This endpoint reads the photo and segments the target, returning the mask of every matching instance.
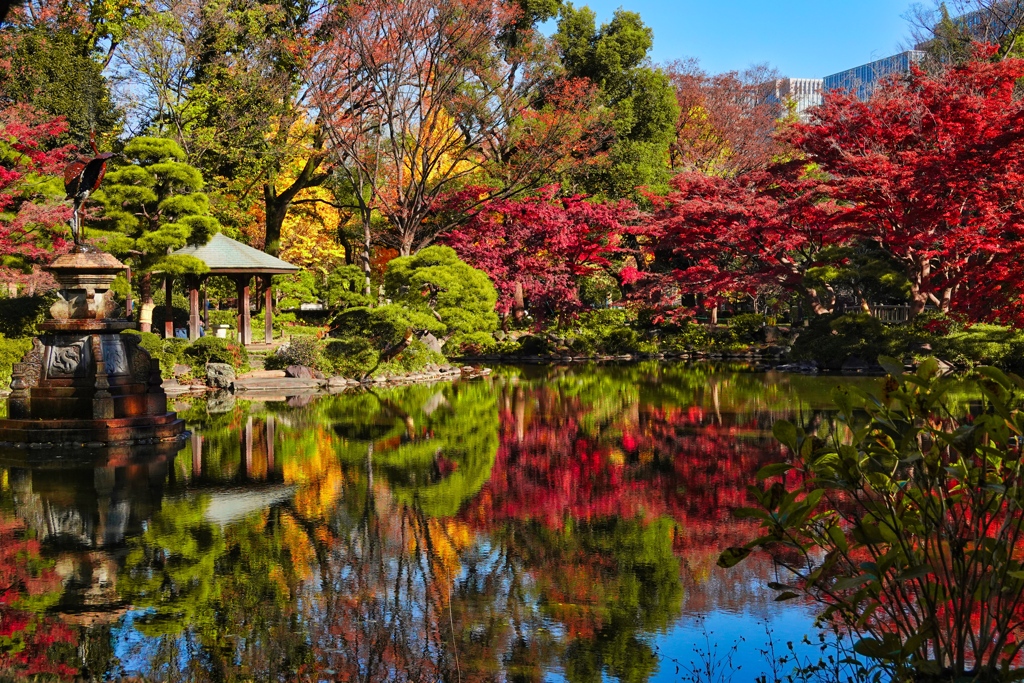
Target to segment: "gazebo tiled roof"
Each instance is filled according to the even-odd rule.
[[[294,265],[218,233],[214,235],[205,246],[187,246],[174,252],[174,255],[187,255],[195,257],[207,264],[210,269],[210,274],[267,275],[293,273],[300,269]]]
[[[208,272],[201,275],[189,275],[185,278],[189,304],[189,340],[198,339],[200,324],[200,288],[209,275],[224,275],[234,280],[237,289],[238,325],[239,341],[246,346],[252,344],[252,334],[250,304],[250,281],[255,277],[263,283],[265,339],[270,341],[273,335],[271,282],[272,276],[297,272],[299,267],[251,247],[218,233],[202,246],[187,246],[174,252],[173,255],[188,255],[203,261],[209,268]],[[167,315],[165,326],[165,337],[173,337],[173,313],[172,276],[168,273],[165,277]]]

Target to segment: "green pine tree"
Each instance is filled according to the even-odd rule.
[[[613,125],[616,137],[609,147],[609,164],[585,177],[575,179],[589,194],[642,199],[638,188],[647,187],[656,190],[666,186],[669,176],[668,151],[679,115],[679,108],[674,89],[665,73],[650,64],[649,53],[653,45],[653,31],[642,22],[639,13],[617,10],[611,21],[598,29],[594,12],[587,7],[576,8],[567,3],[562,9],[555,39],[567,74],[579,78],[587,78],[599,87],[607,105],[614,113]]]
[[[193,257],[170,256],[171,252],[188,244],[205,244],[220,228],[218,221],[210,215],[210,202],[203,192],[204,181],[200,171],[185,162],[185,153],[174,140],[151,137],[138,137],[128,143],[123,154],[127,162],[111,171],[96,197],[105,207],[104,225],[107,249],[112,253],[131,262],[140,276],[140,297],[144,306],[153,304],[152,273],[156,271],[177,275],[206,272],[207,266]]]

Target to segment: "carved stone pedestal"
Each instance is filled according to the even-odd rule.
[[[184,422],[168,411],[158,363],[139,344],[139,336],[119,334],[123,330],[135,328],[133,322],[123,317],[109,290],[114,280],[126,267],[108,253],[79,252],[59,257],[50,267],[61,287],[57,302],[50,308],[50,317],[40,325],[44,333],[35,339],[33,347],[19,364],[14,364],[7,420],[0,420],[0,448],[44,444],[57,448],[105,447],[117,443],[143,443],[176,438],[184,431]]]

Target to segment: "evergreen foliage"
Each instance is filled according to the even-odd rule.
[[[203,192],[204,181],[200,171],[186,162],[186,156],[180,145],[170,139],[139,136],[126,145],[123,155],[127,162],[109,172],[97,198],[105,207],[106,246],[111,253],[127,258],[137,258],[142,270],[164,270],[178,274],[187,272],[202,273],[206,267],[197,259],[186,257],[168,258],[169,252],[189,244],[204,244],[219,230],[219,222],[209,214],[209,199]]]
[[[584,183],[587,193],[602,196],[641,198],[637,188],[665,189],[669,178],[667,166],[669,144],[673,139],[680,112],[674,88],[665,72],[650,65],[648,54],[653,44],[653,31],[642,22],[638,13],[618,9],[610,22],[597,28],[595,13],[587,7],[575,8],[570,2],[562,8],[555,38],[567,73],[575,77],[588,79],[599,88],[607,106],[614,112],[613,125],[615,137],[609,148],[609,163],[595,173],[588,170]]]
[[[103,66],[83,50],[81,38],[70,31],[40,27],[17,31],[11,37],[13,48],[6,64],[0,60],[0,78],[3,94],[16,102],[28,104],[39,110],[61,118],[67,123],[67,130],[58,140],[63,144],[70,143],[85,147],[93,132],[102,138],[119,131],[121,120],[120,113],[113,103],[108,82],[103,73]]]

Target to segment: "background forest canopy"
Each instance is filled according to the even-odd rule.
[[[655,35],[638,14],[621,8],[603,24],[591,9],[558,0],[281,0],[257,3],[252,0],[31,0],[15,7],[0,28],[0,261],[11,297],[49,285],[39,266],[69,246],[59,169],[91,143],[117,153],[106,186],[88,202],[88,237],[135,266],[137,295],[152,301],[149,271],[191,272],[201,265],[167,255],[220,231],[304,267],[306,273],[284,284],[292,303],[322,301],[338,307],[374,305],[388,260],[442,244],[493,280],[500,316],[538,326],[612,304],[647,324],[674,324],[725,305],[777,318],[798,305],[804,314],[831,317],[881,304],[909,305],[910,313],[966,322],[1020,323],[1024,310],[1016,255],[1024,233],[1024,110],[1021,100],[1023,7],[1000,0],[967,0],[919,8],[911,18],[911,39],[929,52],[921,68],[887,82],[868,103],[837,92],[803,118],[777,93],[778,73],[766,66],[709,75],[693,60],[657,65],[649,59]],[[957,16],[980,10],[988,26],[981,44]]]

